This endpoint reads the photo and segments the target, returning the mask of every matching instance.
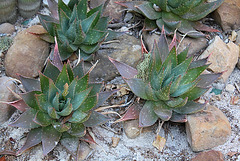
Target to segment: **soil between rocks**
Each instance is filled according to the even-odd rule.
[[[103,161],[107,160],[112,161],[123,161],[134,160],[138,161],[145,160],[174,160],[178,161],[183,160],[189,160],[198,154],[193,152],[188,144],[184,124],[173,123],[169,122],[164,123],[160,133],[161,136],[166,138],[166,144],[162,152],[159,152],[152,144],[155,139],[157,124],[151,127],[143,129],[139,137],[132,139],[127,138],[127,137],[123,131],[123,123],[112,124],[111,122],[105,126],[108,128],[96,127],[92,129],[95,138],[98,145],[94,146],[92,151],[88,156],[86,160],[96,160]],[[235,105],[230,105],[230,100],[232,96],[240,96],[240,92],[236,89],[232,94],[225,90],[225,85],[229,84],[240,87],[240,70],[236,68],[231,75],[226,83],[217,82],[212,85],[213,86],[202,98],[210,102],[208,103],[221,109],[228,119],[231,125],[232,131],[231,136],[226,143],[217,147],[213,148],[213,150],[221,151],[224,155],[225,160],[233,161],[240,160],[240,101]],[[7,125],[19,116],[19,111],[16,111],[8,121],[0,126],[0,144],[1,150],[15,150],[20,148],[24,144],[28,130],[20,128],[14,128]],[[12,156],[6,156],[6,160],[13,161],[20,161],[24,160],[35,161],[45,160],[68,161],[73,159],[69,153],[59,144],[48,156],[43,156],[41,144],[40,144],[18,157]],[[38,20],[35,16],[27,25],[22,25],[23,20],[21,18],[15,25],[18,31],[19,31],[38,22]],[[112,137],[117,137],[121,139],[116,149],[112,147]],[[5,74],[3,63],[4,57],[1,57],[0,64],[0,76],[4,76]],[[121,84],[124,82],[119,76],[109,83]],[[211,92],[212,88],[222,90],[221,94],[217,96]],[[236,152],[236,154],[230,156],[228,152]],[[114,116],[112,122],[118,118]],[[49,12],[44,10],[43,10],[40,12]]]

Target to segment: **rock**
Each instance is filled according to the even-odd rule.
[[[227,44],[226,44],[221,40],[219,36],[216,36],[214,40],[207,48],[202,54],[199,58],[200,59],[202,59],[207,57],[210,55],[211,55],[208,59],[208,63],[212,63],[211,64],[208,68],[209,69],[215,73],[224,72],[221,77],[225,82],[227,82],[226,81],[232,72],[236,65],[238,60],[239,52],[239,46],[238,46],[232,42],[230,42]]]
[[[231,84],[227,84],[225,89],[226,89],[227,92],[232,93],[235,91],[235,87]]]
[[[185,37],[181,43],[178,49],[178,53],[179,53],[185,49],[185,48],[189,46],[189,51],[188,53],[189,55],[198,53],[200,51],[206,47],[207,47],[207,39],[205,38],[201,38],[195,39],[187,37]],[[159,38],[159,35],[155,34],[150,35],[146,32],[143,33],[143,38],[147,48],[149,49],[147,50],[151,50],[155,39],[157,42]],[[170,44],[172,40],[168,38],[168,43]]]
[[[224,157],[222,153],[220,151],[210,150],[211,151],[203,152],[200,153],[195,157],[190,161],[224,161]]]
[[[8,77],[4,76],[0,78],[0,101],[9,102],[13,101],[15,98],[11,91],[7,88],[9,88],[14,91],[15,91],[15,87],[16,87],[10,77]],[[0,103],[0,123],[2,124],[9,119],[12,114],[15,110],[15,108],[9,105]]]
[[[126,135],[128,138],[133,139],[139,136],[140,132],[139,121],[137,120],[128,120],[130,121],[125,121],[124,124],[124,128],[123,126]]]
[[[98,64],[97,65],[91,73],[91,77],[92,81],[101,80],[102,80],[106,81],[111,80],[117,76],[118,74],[117,70],[112,63],[108,60],[108,56],[112,58],[127,64],[133,67],[136,67],[141,58],[141,44],[139,40],[132,36],[126,35],[126,34],[119,37],[119,42],[116,43],[116,42],[108,44],[102,45],[103,49],[99,50],[97,56],[96,54],[95,60],[99,60]],[[89,64],[85,63],[88,68],[92,65],[90,64]]]
[[[17,4],[17,0],[1,0],[0,3],[0,24],[4,22],[6,22],[15,23],[17,19],[17,10],[16,6]]]
[[[9,76],[17,78],[16,73],[20,74],[21,75],[33,78],[38,76],[38,71],[41,71],[44,66],[44,63],[49,54],[49,44],[41,39],[34,35],[29,33],[30,32],[35,32],[37,33],[46,32],[44,28],[43,27],[39,25],[34,25],[36,26],[31,26],[31,27],[18,33],[16,37],[14,39],[13,44],[9,49],[6,55],[5,60],[5,64],[6,74]]]
[[[0,25],[0,33],[8,34],[12,34],[15,30],[15,29],[14,25],[13,25],[9,23],[4,23]]]
[[[112,137],[112,147],[115,147],[113,148],[117,147],[118,144],[120,140],[120,138],[116,137]]]
[[[120,22],[121,19],[122,21],[122,13],[123,7],[120,5],[115,3],[115,2],[119,2],[119,0],[110,0],[105,9],[104,8],[103,16],[108,16],[115,22]],[[105,3],[108,0],[91,0],[90,3],[90,7],[94,8],[100,5]]]
[[[87,158],[91,152],[93,150],[86,144],[88,143],[82,142],[81,142],[78,150],[78,154],[77,157],[78,155],[77,159],[78,161],[82,161],[86,159],[87,159]]]
[[[186,127],[187,139],[193,151],[200,151],[212,148],[225,143],[230,135],[231,135],[231,127],[229,122],[227,118],[217,107],[209,105],[206,109],[197,113],[189,115],[187,117],[188,122],[186,122]]]
[[[24,0],[18,0],[18,10],[21,16],[25,18],[29,18],[31,17],[38,12],[39,9],[41,4],[41,0],[33,0],[29,1],[29,0],[28,1]]]
[[[215,20],[218,24],[220,24],[224,31],[228,31],[232,30],[237,29],[240,27],[240,1],[238,0],[224,0],[224,1],[220,7],[216,10],[213,12],[213,16]]]

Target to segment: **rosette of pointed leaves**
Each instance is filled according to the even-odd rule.
[[[87,11],[87,6],[88,0],[70,0],[68,4],[65,4],[62,0],[58,0],[58,7],[56,7],[57,4],[53,3],[52,1],[48,0],[49,6],[53,17],[44,15],[39,15],[40,21],[43,26],[48,32],[52,36],[56,36],[57,38],[58,46],[60,54],[62,61],[68,58],[75,52],[80,50],[80,56],[85,60],[91,60],[92,56],[91,54],[98,50],[101,44],[104,40],[108,34],[107,26],[108,22],[108,17],[101,17],[102,9],[103,9],[103,5],[97,7]]]
[[[200,74],[210,65],[206,65],[208,59],[193,61],[193,57],[187,55],[188,49],[186,49],[177,55],[175,44],[176,44],[175,39],[168,48],[168,46],[165,34],[163,29],[158,43],[155,42],[153,48],[148,57],[145,57],[144,61],[140,63],[137,70],[125,64],[109,58],[111,62],[115,65],[119,72],[127,83],[134,94],[146,101],[139,115],[139,125],[143,127],[153,125],[159,118],[164,121],[186,122],[186,114],[194,113],[203,109],[206,104],[199,104],[194,101],[209,89],[208,86],[222,74]]]
[[[46,156],[50,151],[54,149],[59,142],[71,151],[75,144],[79,142],[79,137],[83,137],[86,133],[86,127],[90,127],[104,123],[109,119],[101,114],[93,110],[95,108],[102,104],[107,98],[116,91],[106,92],[100,92],[103,83],[89,83],[89,72],[84,73],[83,64],[83,59],[73,70],[69,62],[63,65],[56,47],[55,49],[54,57],[52,61],[48,61],[46,68],[43,73],[40,73],[40,80],[41,81],[20,76],[19,77],[26,92],[19,95],[23,99],[7,103],[17,108],[23,112],[17,120],[9,125],[14,127],[29,128],[30,130],[26,142],[22,148],[16,154],[20,154],[27,149],[42,142],[43,152]]]
[[[148,1],[124,2],[120,2],[119,4],[124,6],[131,10],[132,10],[145,16],[146,17],[145,22],[145,27],[151,29],[157,28],[162,29],[163,25],[167,34],[173,34],[176,29],[183,34],[188,33],[189,36],[194,37],[200,37],[205,36],[200,32],[195,29],[205,31],[220,32],[210,28],[202,24],[195,22],[203,18],[210,13],[216,9],[222,4],[224,0],[219,0],[211,2],[206,2],[206,0],[150,0]]]

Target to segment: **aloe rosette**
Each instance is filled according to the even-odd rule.
[[[128,8],[129,10],[134,11],[146,17],[145,22],[145,26],[148,30],[148,28],[157,28],[162,29],[163,25],[167,34],[173,34],[176,29],[183,34],[188,33],[189,36],[194,37],[200,37],[204,36],[202,33],[197,31],[198,30],[207,31],[218,32],[218,31],[210,28],[202,24],[196,22],[203,18],[216,9],[222,4],[224,0],[218,0],[211,2],[206,2],[206,0],[151,0],[147,1],[123,2],[118,3]]]
[[[172,42],[170,46],[168,46],[164,30],[164,28],[157,44],[155,41],[152,51],[146,55],[144,60],[138,65],[136,69],[110,58],[109,59],[116,67],[134,94],[146,101],[141,110],[139,116],[139,126],[145,127],[153,125],[159,118],[164,121],[182,122],[186,122],[186,114],[189,114],[197,112],[203,109],[207,103],[201,104],[194,101],[197,99],[208,90],[209,85],[219,77],[223,73],[211,74],[200,74],[210,65],[206,65],[208,58],[204,59],[193,61],[193,56],[187,56],[188,50],[187,48],[177,55],[175,44],[175,38]]]
[[[27,139],[24,145],[16,154],[20,154],[27,149],[32,147],[42,142],[43,154],[47,155],[50,151],[54,149],[59,142],[70,151],[73,151],[74,144],[79,143],[79,138],[84,137],[86,133],[86,127],[90,127],[105,123],[108,119],[107,117],[93,110],[101,104],[116,91],[104,92],[100,92],[103,83],[89,83],[89,75],[90,71],[84,73],[83,60],[74,68],[71,67],[69,62],[63,65],[57,50],[55,46],[54,57],[52,61],[49,60],[43,73],[40,73],[40,80],[32,79],[21,76],[19,77],[26,92],[18,95],[23,99],[7,103],[15,107],[23,112],[17,120],[10,124],[10,126],[30,129]]]
[[[101,16],[103,5],[101,5],[88,11],[87,5],[88,1],[86,0],[70,0],[68,4],[66,4],[61,0],[58,1],[58,4],[52,2],[52,1],[48,0],[49,7],[53,16],[43,15],[39,15],[40,21],[43,26],[48,32],[52,37],[56,36],[57,38],[58,46],[60,54],[62,60],[65,60],[71,56],[75,51],[80,51],[80,56],[85,60],[92,60],[92,54],[99,49],[101,43],[105,40],[109,33],[107,29],[108,17],[103,17]]]

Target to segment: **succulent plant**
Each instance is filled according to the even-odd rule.
[[[28,78],[18,75],[26,92],[19,95],[23,99],[7,103],[15,107],[23,112],[17,120],[10,124],[10,126],[30,129],[27,139],[24,145],[16,154],[20,154],[27,149],[32,147],[42,142],[43,154],[46,155],[55,148],[59,142],[70,151],[73,151],[74,144],[79,143],[79,138],[85,136],[86,132],[86,127],[90,127],[104,123],[109,120],[107,117],[93,110],[99,106],[110,96],[117,91],[100,92],[103,83],[89,83],[89,75],[90,71],[84,74],[83,59],[73,70],[69,62],[63,65],[57,50],[57,44],[54,53],[54,57],[52,61],[49,60],[43,73],[40,73],[40,81],[38,80]]]
[[[17,10],[16,6],[17,4],[17,0],[0,0],[0,23],[7,22],[15,23],[15,22],[17,19]]]
[[[157,44],[156,40],[152,50],[138,66],[138,69],[133,68],[125,64],[109,58],[110,60],[116,67],[134,94],[146,101],[141,110],[139,116],[139,125],[143,127],[153,125],[159,118],[164,121],[186,122],[186,114],[194,113],[203,109],[207,103],[201,104],[194,101],[197,99],[208,90],[209,85],[219,77],[223,73],[211,74],[200,74],[210,65],[206,65],[208,58],[194,61],[192,56],[187,55],[188,50],[187,48],[178,55],[176,51],[176,39],[173,39],[172,43],[168,46],[164,29],[162,27],[162,33]]]
[[[92,54],[99,49],[100,45],[105,39],[109,33],[107,29],[108,19],[107,17],[101,17],[102,10],[104,5],[99,6],[88,11],[87,6],[88,0],[70,0],[68,4],[66,4],[61,0],[58,1],[58,7],[54,6],[57,5],[49,0],[48,2],[52,13],[52,17],[44,15],[39,15],[40,20],[42,24],[49,34],[57,37],[58,46],[61,58],[64,60],[68,58],[75,52],[78,50],[80,51],[80,56],[85,60],[91,60]],[[58,11],[55,9],[58,8]]]
[[[222,4],[224,0],[218,0],[211,2],[206,2],[206,0],[151,0],[147,1],[123,2],[118,3],[126,7],[130,10],[134,11],[143,15],[146,17],[145,22],[145,28],[157,28],[162,29],[163,25],[167,34],[173,34],[176,29],[183,34],[188,33],[189,36],[194,37],[200,37],[205,36],[201,32],[195,31],[198,30],[217,32],[217,30],[212,29],[202,24],[198,23],[196,24],[197,21],[203,18],[210,13],[216,9]],[[188,32],[192,30],[194,32]]]
[[[25,18],[29,18],[38,12],[39,9],[41,4],[41,0],[18,0],[18,10],[21,16]]]

